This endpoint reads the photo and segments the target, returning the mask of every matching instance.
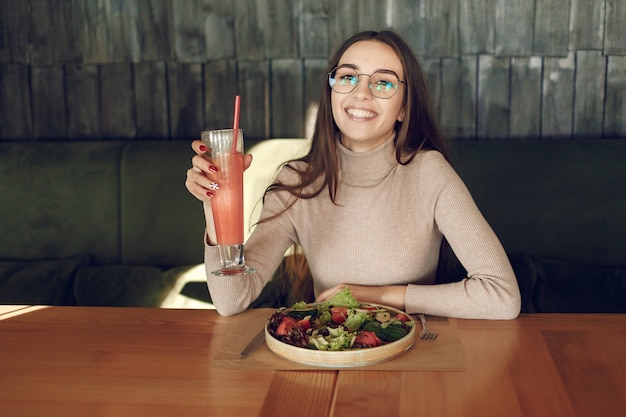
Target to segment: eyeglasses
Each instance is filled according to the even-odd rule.
[[[399,88],[400,84],[406,84],[406,82],[399,79],[395,72],[387,70],[379,70],[370,75],[366,74],[359,74],[354,68],[346,66],[339,66],[328,73],[329,80],[328,81],[331,88],[335,93],[347,94],[353,92],[360,81],[360,77],[365,75],[369,77],[369,81],[368,86],[373,96],[384,99],[388,99],[394,96]]]

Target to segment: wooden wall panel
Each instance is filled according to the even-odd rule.
[[[403,35],[411,47],[422,58],[435,58],[456,56],[459,50],[458,29],[458,6],[457,2],[445,0],[422,0],[418,2],[410,0],[399,0],[393,3],[376,2],[377,10],[368,11],[369,19],[375,21],[376,13],[380,16],[378,25],[373,25],[374,29],[385,29],[390,27],[395,29]],[[436,25],[427,22],[442,22]]]
[[[461,57],[461,77],[462,91],[461,106],[462,104],[461,128],[457,130],[460,138],[473,138],[476,136],[477,124],[477,116],[478,72],[478,56],[471,55]],[[457,136],[451,136],[454,138]]]
[[[328,36],[329,32],[328,12],[326,8],[327,1],[319,0],[306,0],[299,3],[299,9],[297,14],[299,23],[298,37],[299,39],[299,56],[306,58],[327,58],[329,54],[329,40]]]
[[[622,55],[626,54],[626,2],[623,0],[606,0],[606,22],[604,48],[604,53],[608,55],[615,54]]]
[[[30,22],[29,13],[29,3],[22,1],[0,1],[0,64],[5,63],[29,63],[29,50],[28,43]]]
[[[84,33],[83,18],[85,0],[50,0],[50,19],[53,23],[53,27],[49,35],[53,40],[48,45],[55,50],[53,54],[56,63],[82,62],[83,56]]]
[[[392,17],[390,13],[394,9],[388,8],[387,3],[376,0],[359,0],[356,5],[357,6],[348,13],[358,15],[358,30],[380,30],[386,27],[388,27]]]
[[[133,97],[134,95],[132,69],[132,64],[120,63],[118,64],[109,64],[100,66],[101,110],[101,135],[106,138],[110,138],[121,139],[136,136],[135,127],[136,127],[134,103]]]
[[[184,63],[201,63],[209,59],[233,58],[235,54],[235,43],[233,7],[234,2],[226,2],[218,0],[191,0],[187,2],[172,2],[173,12],[173,32],[176,61]]]
[[[460,2],[459,21],[460,43],[460,54],[490,54],[494,53],[495,25],[495,4],[496,0],[469,0]]]
[[[569,137],[608,135],[626,137],[623,119],[623,59],[626,54],[626,2],[619,0],[341,0],[141,0],[0,0],[0,73],[4,78],[0,106],[0,139],[40,139],[47,135],[74,139],[118,137],[124,139],[162,138],[185,139],[200,129],[232,124],[232,105],[221,106],[239,92],[246,107],[246,138],[259,140],[278,133],[311,132],[310,114],[314,114],[320,87],[306,80],[324,75],[325,63],[341,42],[360,29],[393,28],[402,34],[418,55],[430,80],[435,110],[446,135],[456,138],[501,136],[515,138],[529,135]],[[294,98],[273,83],[288,61],[300,61],[302,85]],[[272,112],[291,102],[301,102],[292,124]],[[25,68],[11,67],[7,64],[21,64]]]
[[[359,13],[360,3],[356,0],[344,0],[340,1],[328,1],[329,32],[329,46],[330,52],[329,56],[334,53],[344,40],[359,30]]]
[[[15,48],[16,42],[9,37],[11,32],[9,29],[10,19],[14,17],[10,10],[11,3],[0,2],[0,65],[7,64],[12,62],[12,48]],[[20,35],[26,37],[26,33],[22,31]],[[26,56],[23,61],[27,61]]]
[[[192,139],[197,139],[203,127],[203,99],[202,66],[199,64],[182,64],[175,62],[171,62],[167,64],[168,78],[169,117],[171,121],[170,127],[172,136],[179,138]]]
[[[454,57],[459,55],[459,5],[458,0],[427,0],[427,12],[426,19],[430,22],[438,22],[438,24],[429,24],[423,25],[426,29],[426,38],[424,55],[430,57]]]
[[[534,29],[534,2],[529,1],[509,0],[496,0],[495,19],[496,30],[495,33],[495,53],[499,56],[532,56]]]
[[[172,32],[173,23],[172,19],[173,11],[173,6],[171,0],[142,0],[143,12],[139,13],[138,20],[140,51],[141,61],[153,61],[158,60],[167,61],[173,59]]]
[[[67,116],[65,104],[64,73],[64,69],[62,65],[49,65],[47,66],[33,66],[31,70],[31,86],[33,93],[33,111],[34,129],[33,136],[37,139],[67,139]]]
[[[499,58],[489,55],[482,55],[479,57],[478,74],[478,107],[477,136],[483,138],[506,139],[509,134],[510,106],[509,93],[510,89],[509,84],[510,58]]]
[[[21,64],[4,64],[0,66],[0,138],[5,139],[27,139],[32,136],[33,130],[30,95],[20,93],[29,90],[29,67]]]
[[[535,7],[534,38],[533,55],[556,56],[567,56],[568,51],[570,7],[570,0],[535,0]]]
[[[432,58],[437,58],[432,52],[437,49],[428,44],[432,40],[427,38],[430,34],[428,21],[429,15],[433,13],[430,1],[398,0],[393,4],[396,6],[395,11],[389,19],[393,24],[386,23],[385,28],[391,27],[398,30],[405,38],[409,45],[420,58],[424,58],[428,56]]]
[[[604,122],[604,135],[610,137],[622,137],[626,136],[626,56],[613,56],[608,58],[605,117]]]
[[[217,60],[207,62],[204,66],[204,119],[203,130],[210,130],[228,128],[232,127],[234,115],[234,97],[239,93],[237,85],[237,65],[235,60]],[[248,131],[244,130],[244,136]]]
[[[237,28],[235,35],[236,51],[238,59],[243,60],[260,60],[264,58],[264,40],[263,33],[258,23],[259,19],[259,12],[257,4],[255,0],[241,0],[233,2],[235,10],[235,27]]]
[[[573,128],[574,79],[574,54],[571,52],[567,58],[544,58],[544,71],[542,105],[542,136],[547,137],[571,137]]]
[[[441,101],[440,116],[443,132],[446,137],[464,139],[471,139],[475,137],[476,129],[476,104],[475,99],[477,86],[476,82],[477,56],[471,55],[458,58],[450,58],[442,59],[441,66]]]
[[[29,58],[28,62],[35,65],[46,65],[55,62],[54,51],[53,45],[55,40],[53,36],[51,36],[53,27],[57,23],[52,19],[51,5],[49,1],[45,0],[30,0],[30,3],[38,7],[32,7],[29,18],[28,27]],[[28,2],[23,3],[28,4]]]
[[[293,7],[298,3],[291,0],[256,0],[259,11],[257,24],[261,27],[263,35],[264,47],[264,56],[268,58],[294,58],[298,57],[298,30],[297,17]]]
[[[293,7],[299,4],[288,0],[242,0],[234,3],[234,11],[236,18],[235,26],[238,28],[235,34],[238,58],[246,60],[258,60],[266,58],[294,58],[298,56],[298,24]]]
[[[168,106],[168,96],[167,87],[168,83],[166,65],[164,62],[144,62],[133,65],[134,79],[134,102],[137,138],[142,139],[162,139],[170,137]]]
[[[409,45],[419,57],[424,57],[427,52],[427,22],[427,4],[424,0],[416,3],[414,0],[396,0],[392,9],[393,14],[389,16],[385,16],[385,28],[392,27],[403,35]],[[394,23],[391,25],[387,24],[390,19]]]
[[[207,57],[204,25],[205,15],[207,12],[208,4],[207,0],[189,0],[186,4],[182,2],[173,2],[172,5],[172,35],[175,54],[172,61],[178,61],[182,63],[189,63],[200,62]]]
[[[602,49],[604,40],[605,1],[575,0],[571,0],[570,19],[569,50],[586,49]]]
[[[28,27],[29,63],[36,65],[48,65],[66,62],[82,62],[83,38],[84,29],[81,23],[84,15],[84,2],[79,0],[30,0],[30,7]],[[25,0],[22,4],[29,4]]]
[[[139,30],[138,26],[139,4],[135,2],[129,2],[125,0],[99,0],[84,2],[83,16],[84,22],[83,27],[84,33],[83,62],[91,63],[140,62]]]
[[[69,137],[81,139],[95,139],[100,138],[100,108],[99,69],[97,65],[81,65],[69,64],[65,66],[67,111],[68,123],[67,133]]]
[[[511,98],[510,121],[510,131],[509,136],[513,138],[519,138],[536,137],[540,134],[541,106],[541,93],[542,59],[539,57],[522,58],[511,58]]]
[[[317,115],[317,111],[323,88],[329,88],[327,82],[327,70],[328,64],[326,59],[309,59],[304,61],[304,137],[310,138],[314,129],[315,119]]]
[[[272,61],[271,72],[271,95],[270,99],[271,133],[272,137],[304,137],[304,113],[303,68],[301,60],[293,59],[278,59]]]
[[[576,54],[576,69],[575,90],[574,115],[574,135],[581,137],[598,137],[602,135],[605,78],[606,70],[606,57],[602,56],[601,51],[578,51]]]
[[[432,110],[438,122],[441,122],[442,94],[441,59],[421,59],[421,65],[429,92],[432,106]]]
[[[269,86],[269,67],[267,61],[243,61],[239,63],[239,90],[242,97],[240,123],[246,137],[253,138],[270,138]]]

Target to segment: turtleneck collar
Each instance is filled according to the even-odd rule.
[[[397,162],[395,158],[394,134],[382,144],[366,152],[354,152],[344,146],[338,140],[338,152],[340,167],[340,178],[342,182],[349,185],[364,186],[376,185],[383,179],[397,166]]]

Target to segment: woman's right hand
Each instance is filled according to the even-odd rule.
[[[194,140],[192,143],[192,149],[197,153],[192,159],[192,167],[187,170],[187,176],[185,185],[189,192],[201,201],[208,203],[219,189],[219,184],[217,177],[218,168],[207,154],[208,148],[201,140]],[[248,154],[244,156],[244,170],[248,168],[252,161],[252,155]]]
[[[209,156],[204,154],[208,151],[207,147],[201,140],[194,140],[192,143],[192,149],[197,153],[192,159],[192,167],[187,170],[187,176],[185,185],[189,192],[202,202],[209,202],[219,188],[219,184],[215,175],[218,169]]]

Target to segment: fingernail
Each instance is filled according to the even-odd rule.
[[[205,194],[210,198],[211,198],[215,195],[211,192],[209,191]]]
[[[209,185],[209,189],[213,191],[219,190],[219,185],[216,183],[214,182]]]
[[[210,165],[209,167],[209,171],[213,173],[214,173],[218,172],[218,168],[215,166],[214,165]]]
[[[200,149],[201,152],[205,152],[207,151],[207,147],[204,145],[200,145],[199,149]]]

